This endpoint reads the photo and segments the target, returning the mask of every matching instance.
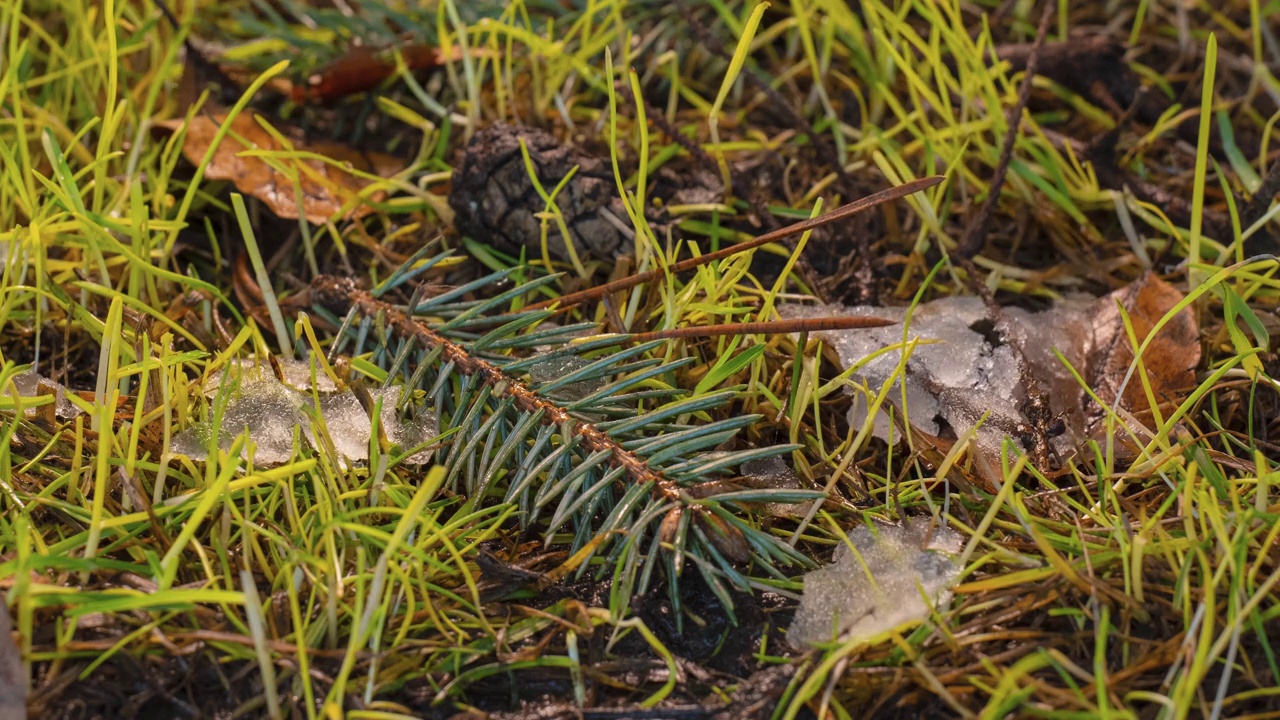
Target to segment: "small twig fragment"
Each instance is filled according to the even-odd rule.
[[[989,223],[1004,184],[1021,123],[1022,116],[1028,104],[1041,51],[1055,4],[1045,1],[1035,41],[1027,58],[1025,71],[1016,102],[1008,114],[1008,127],[995,171],[989,187],[988,195],[968,225],[956,251],[960,257],[971,258],[980,251],[985,240]]]

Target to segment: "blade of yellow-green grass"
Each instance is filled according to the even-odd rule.
[[[459,45],[463,72],[466,83],[467,114],[469,122],[465,130],[465,140],[469,140],[478,127],[482,101],[479,82],[467,38],[468,26],[461,20],[454,0],[446,0],[442,4],[445,12],[456,33],[456,41]],[[448,58],[448,51],[443,47],[443,41],[451,37],[446,33],[439,33],[442,40],[442,46]],[[447,63],[451,67],[453,63]]]
[[[238,193],[232,193],[231,198],[235,214],[240,227],[248,254],[267,309],[272,321],[281,353],[286,358],[293,359],[293,348],[290,335],[277,302],[270,276],[263,261],[249,217],[243,201],[243,196]]]
[[[302,612],[298,589],[304,572],[299,564],[284,567],[283,572],[290,571],[286,583],[289,611],[293,626],[293,635],[294,643],[297,648],[298,673],[296,682],[302,686],[308,720],[316,718],[314,689],[309,673],[308,635],[307,631],[308,623]]]
[[[808,230],[801,234],[794,251],[790,255],[777,279],[765,297],[759,316],[759,321],[763,322],[769,320],[773,314],[777,296],[784,290],[785,285],[810,238],[813,230]],[[815,204],[809,215],[810,220],[817,218],[821,214],[822,202],[820,198]]]
[[[615,75],[611,51],[606,46],[605,51],[606,77],[610,80],[606,84],[608,100],[609,118],[610,158],[615,181],[619,194],[636,234],[635,246],[638,253],[646,247],[655,249],[659,246],[644,216],[643,207],[637,207],[635,197],[626,190],[624,179],[618,160],[618,132],[617,95],[613,79]],[[665,275],[669,287],[673,281],[666,269],[669,264],[663,253],[654,251],[639,256],[638,266],[644,270],[650,261],[658,264]],[[633,324],[641,298],[641,288],[633,287],[623,319],[629,327]],[[672,322],[669,315],[665,322]]]
[[[103,5],[102,20],[107,43],[107,55],[105,62],[107,73],[107,85],[102,109],[103,117],[102,128],[97,142],[92,193],[92,206],[96,213],[103,210],[103,199],[108,183],[108,169],[107,156],[113,152],[114,140],[120,124],[125,115],[124,101],[118,100],[119,74],[121,61],[118,48],[116,0],[105,0]]]
[[[90,524],[84,552],[85,559],[92,559],[96,554],[101,536],[106,497],[108,490],[113,441],[113,420],[119,396],[119,385],[112,382],[119,364],[119,345],[125,344],[121,333],[124,303],[118,294],[112,301],[104,325],[99,362],[97,387],[95,393],[95,406],[90,428],[99,434],[95,468],[94,493],[92,501]],[[89,570],[81,574],[81,583],[88,582]]]
[[[1210,33],[1207,44],[1204,65],[1203,86],[1200,110],[1200,122],[1197,143],[1193,187],[1192,210],[1188,262],[1194,265],[1201,263],[1201,247],[1205,197],[1205,192],[1207,181],[1207,165],[1214,93],[1217,53],[1216,35]],[[1204,280],[1204,271],[1193,268],[1189,272],[1189,282],[1193,287]]]
[[[759,27],[763,14],[769,8],[770,2],[762,2],[756,5],[743,29],[739,42],[732,57],[719,91],[708,115],[708,123],[711,141],[716,147],[716,156],[720,169],[723,183],[726,193],[730,193],[732,188],[730,172],[723,151],[720,147],[719,124],[721,109],[739,75],[749,53],[751,44]]]
[[[32,531],[29,515],[24,512],[16,513],[11,529],[14,541],[13,546],[17,561],[15,571],[12,577],[12,587],[5,601],[4,612],[8,611],[7,603],[12,597],[17,613],[17,630],[22,633],[20,649],[24,658],[30,658],[34,636],[34,604],[29,590],[34,570],[31,565],[33,539],[39,537],[38,533]],[[5,446],[9,445],[6,437]]]
[[[202,523],[212,510],[216,503],[226,500],[224,496],[228,486],[239,465],[240,454],[248,437],[247,433],[241,433],[233,441],[225,463],[217,477],[200,493],[200,499],[170,547],[160,561],[161,576],[155,579],[159,588],[165,590],[171,587],[178,571],[180,558]]]
[[[1140,0],[1136,9],[1127,45],[1132,48],[1137,45],[1141,34],[1151,0]]]
[[[827,119],[834,119],[838,117],[829,97],[825,80],[828,74],[825,70],[824,63],[820,60],[816,44],[814,40],[809,15],[816,14],[817,7],[806,7],[804,0],[793,0],[792,4],[804,52],[809,65],[813,84]],[[833,160],[842,168],[847,161],[844,134],[837,129],[831,133],[839,156]],[[830,30],[832,26],[826,22],[826,18],[822,18],[821,23],[825,29]]]
[[[340,706],[346,683],[357,659],[357,651],[367,640],[373,613],[380,603],[389,563],[409,535],[424,518],[423,509],[435,495],[444,481],[447,473],[446,468],[438,466],[432,469],[417,490],[409,504],[402,512],[395,528],[376,564],[375,576],[365,600],[364,613],[357,629],[351,635],[341,669],[335,678],[325,708]]]
[[[147,610],[161,608],[180,608],[200,604],[218,604],[239,605],[243,603],[244,597],[243,592],[228,590],[170,588],[163,591],[145,592],[128,589],[99,594],[107,595],[106,599],[94,600],[68,609],[68,615],[72,617],[80,617],[88,614],[129,612],[137,610]]]
[[[668,649],[640,618],[633,618],[616,622],[617,629],[633,629],[638,632],[650,647],[666,664],[669,672],[668,679],[661,688],[640,703],[640,707],[649,708],[655,707],[660,703],[675,689],[679,674],[679,669],[674,656]]]
[[[274,665],[268,645],[265,617],[253,574],[247,569],[241,569],[240,578],[245,612],[261,674],[268,715],[275,720],[283,717],[280,708]]]
[[[629,68],[628,75],[632,96],[636,99],[635,106],[637,131],[639,136],[640,145],[639,150],[639,166],[636,178],[636,202],[642,213],[646,206],[647,188],[647,181],[650,170],[650,150],[645,103],[641,100],[643,96],[639,78],[634,68]]]
[[[60,146],[52,131],[47,126],[41,134],[42,145],[53,167],[55,177],[71,206],[69,210],[81,217],[87,217],[89,213],[84,203],[83,197],[75,180],[75,176],[67,162]],[[87,242],[87,254],[97,262],[99,276],[105,284],[109,275],[107,265],[100,246],[96,243]]]

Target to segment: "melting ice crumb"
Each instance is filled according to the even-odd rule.
[[[743,483],[752,488],[759,489],[804,489],[805,485],[789,463],[781,457],[770,457],[745,462],[740,466],[739,471],[743,477]],[[765,503],[762,508],[765,513],[777,517],[795,517],[804,516],[811,503]]]
[[[591,364],[593,360],[586,359],[573,355],[561,355],[548,358],[529,367],[528,371],[533,384],[539,386],[556,381]],[[555,398],[572,401],[586,398],[604,387],[607,381],[605,377],[599,377],[588,380],[575,382],[552,390],[549,394]]]
[[[368,459],[372,428],[370,418],[355,395],[350,392],[320,397],[320,410],[328,430],[328,435],[339,455],[350,461],[363,461]],[[318,444],[311,435],[312,444]]]
[[[835,639],[869,639],[901,625],[927,617],[932,606],[950,599],[949,585],[957,578],[961,568],[954,556],[961,549],[962,537],[952,529],[937,527],[929,534],[930,524],[926,521],[915,521],[903,526],[877,524],[875,528],[859,527],[848,533],[849,541],[857,551],[856,556],[843,543],[837,548],[834,563],[805,575],[802,600],[788,633],[788,641],[793,647],[802,648]]]
[[[62,385],[33,371],[29,371],[12,377],[12,381],[19,397],[26,398],[37,398],[43,395],[53,395],[55,399],[54,413],[57,418],[65,420],[72,419],[82,414],[82,410],[71,402],[67,397],[67,389]],[[27,417],[33,417],[38,413],[38,408],[30,408],[26,410]]]
[[[393,386],[373,393],[375,398],[382,397],[382,405],[380,419],[389,439],[406,451],[422,445],[438,435],[438,429],[434,416],[423,407],[410,405],[415,411],[415,416],[402,418],[396,410],[401,397],[401,387]],[[416,465],[427,464],[434,454],[434,446],[419,451],[405,458],[403,462]]]
[[[229,450],[235,437],[247,429],[251,440],[256,446],[254,460],[257,465],[277,465],[289,461],[293,454],[294,428],[301,428],[301,441],[321,447],[311,420],[314,413],[310,392],[300,391],[294,383],[285,384],[278,381],[268,367],[266,375],[258,371],[265,367],[251,365],[239,388],[227,402],[217,429],[208,421],[197,423],[173,438],[173,450],[196,460],[206,460],[210,444],[215,438],[219,449]],[[325,383],[318,381],[319,410],[341,463],[368,461],[372,426],[368,414],[353,391],[325,392]],[[388,439],[406,451],[421,445],[437,435],[435,419],[423,408],[414,408],[416,416],[401,420],[397,405],[401,395],[399,386],[370,391],[375,402],[381,399],[380,423]],[[409,464],[426,464],[435,450],[429,447],[402,460]],[[337,390],[330,380],[328,387]]]

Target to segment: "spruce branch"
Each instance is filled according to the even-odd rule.
[[[574,417],[559,405],[539,395],[520,379],[508,374],[492,363],[469,352],[465,348],[412,317],[395,305],[377,299],[367,292],[359,290],[351,280],[322,275],[312,285],[314,299],[331,310],[346,309],[369,317],[380,316],[401,336],[413,338],[430,351],[438,350],[443,361],[454,365],[463,375],[476,377],[492,389],[491,396],[502,399],[508,398],[521,413],[537,416],[544,426],[562,427],[578,438],[584,449],[592,453],[608,453],[607,462],[616,469],[620,469],[634,485],[652,484],[655,495],[664,500],[680,500],[680,489],[676,482],[649,467],[648,463],[591,423]]]
[[[738,389],[691,393],[670,380],[697,358],[664,359],[653,354],[667,339],[746,335],[885,325],[879,318],[785,320],[674,328],[652,334],[576,336],[595,329],[594,324],[538,327],[565,308],[769,243],[936,185],[941,177],[912,181],[744,243],[553,301],[552,307],[533,305],[511,314],[503,309],[558,277],[551,275],[497,289],[514,278],[515,267],[495,272],[424,300],[417,292],[405,305],[381,299],[440,261],[445,253],[428,259],[425,248],[372,290],[361,290],[351,278],[317,277],[304,298],[339,329],[332,354],[366,352],[390,377],[401,376],[431,401],[441,429],[454,435],[438,457],[447,470],[446,484],[461,483],[472,502],[482,503],[491,490],[500,490],[501,502],[518,504],[521,525],[539,528],[547,543],[570,540],[575,552],[607,553],[594,572],[615,572],[613,605],[624,606],[633,592],[644,593],[660,567],[672,581],[686,568],[695,568],[732,614],[729,588],[766,587],[742,572],[745,563],[781,580],[780,566],[810,565],[813,561],[746,517],[753,503],[812,501],[825,495],[816,489],[748,488],[717,480],[749,460],[788,453],[800,446],[781,444],[725,452],[717,449],[762,416],[740,414],[702,422],[692,422],[733,400]],[[558,368],[548,376],[545,362]]]

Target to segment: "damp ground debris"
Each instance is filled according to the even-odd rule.
[[[1279,227],[1280,10],[1261,0],[1150,2],[530,0],[100,2],[0,0],[0,588],[0,717],[67,718],[752,718],[1261,718],[1280,712],[1280,539]]]

